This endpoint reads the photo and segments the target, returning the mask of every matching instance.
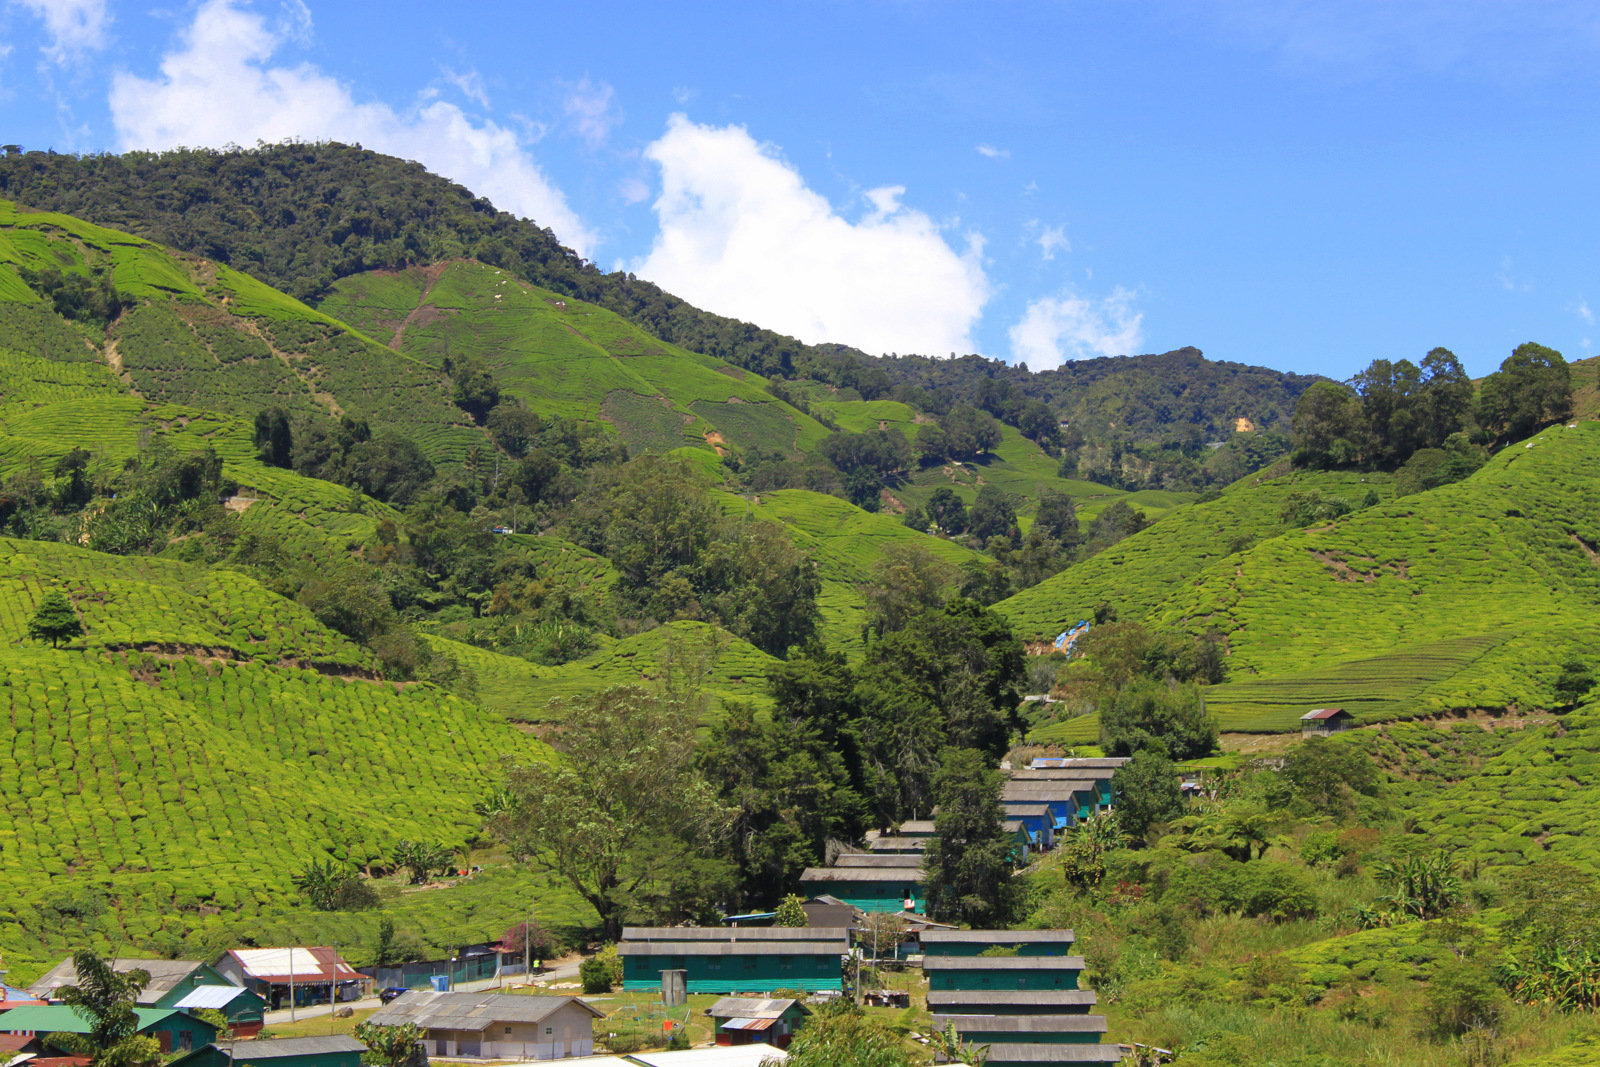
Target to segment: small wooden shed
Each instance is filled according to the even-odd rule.
[[[810,1012],[802,1003],[793,999],[768,999],[733,997],[722,997],[706,1011],[715,1024],[715,1044],[722,1046],[753,1044],[769,1044],[779,1048],[787,1048],[795,1032]]]
[[[1301,717],[1302,731],[1302,738],[1323,737],[1352,728],[1355,724],[1354,717],[1342,708],[1327,708],[1310,711]]]

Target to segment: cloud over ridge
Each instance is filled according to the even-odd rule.
[[[871,352],[915,352],[934,355],[973,350],[971,334],[991,291],[981,262],[982,237],[969,233],[961,250],[953,248],[932,218],[899,202],[905,188],[891,185],[865,193],[870,210],[855,223],[837,213],[826,198],[807,187],[800,174],[741,126],[702,126],[674,113],[665,132],[644,154],[661,169],[662,193],[654,205],[661,229],[649,253],[626,264],[629,270],[708,310],[744,319],[812,343],[839,342]]]
[[[269,61],[286,39],[255,13],[239,9],[232,0],[206,0],[183,35],[180,47],[163,56],[158,76],[148,79],[122,72],[114,77],[110,97],[112,115],[122,149],[156,149],[274,142],[290,139],[344,141],[415,161],[493,201],[498,208],[533,219],[581,254],[590,254],[597,240],[511,131],[488,120],[476,122],[454,104],[435,100],[403,113],[381,103],[357,101],[345,85],[309,64],[271,66]]]
[[[1119,286],[1109,296],[1098,300],[1069,291],[1057,296],[1039,298],[1029,303],[1022,318],[1009,332],[1014,361],[1026,363],[1032,370],[1052,369],[1068,361],[1101,356],[1135,354],[1143,343],[1142,326],[1143,313],[1133,308],[1134,293]]]

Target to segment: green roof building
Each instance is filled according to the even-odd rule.
[[[177,1009],[137,1008],[138,1033],[156,1038],[163,1053],[192,1050],[212,1042],[216,1036],[216,1028]],[[92,1028],[88,1019],[71,1006],[63,1004],[24,1005],[0,1014],[0,1031],[16,1034],[45,1035],[59,1033],[88,1034]]]
[[[128,958],[119,957],[110,961],[114,972],[121,974],[136,969],[145,971],[151,978],[136,1000],[136,1007],[191,1009],[210,1008],[223,1011],[238,1036],[251,1036],[261,1028],[265,1004],[260,997],[236,984],[202,961]],[[77,979],[72,958],[66,958],[28,987],[29,992],[43,1000],[59,999],[61,988],[75,984]]]

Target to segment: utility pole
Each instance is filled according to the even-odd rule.
[[[295,949],[291,946],[289,950],[289,993],[291,1017],[291,1022],[295,1022],[295,991],[294,968]]]
[[[531,939],[533,935],[533,925],[534,903],[530,897],[528,908],[528,917],[525,924],[524,936],[525,976],[525,985],[530,985],[532,981],[531,960]]]

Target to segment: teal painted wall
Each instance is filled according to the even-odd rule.
[[[1023,1032],[1010,1031],[990,1032],[978,1030],[964,1030],[959,1032],[963,1041],[983,1045],[998,1045],[1023,1043],[1036,1044],[1100,1044],[1100,1033],[1044,1032]]]
[[[838,955],[765,956],[761,955],[700,956],[676,955],[624,956],[624,991],[660,989],[661,970],[685,969],[687,991],[691,993],[767,993],[786,988],[810,991],[842,990],[841,962]]]
[[[930,974],[930,988],[938,990],[1026,990],[1077,989],[1079,970],[1062,968],[1025,971],[1001,970],[987,970],[937,971]]]
[[[967,957],[978,956],[994,945],[966,942],[924,943],[922,952],[927,956],[954,956]],[[1069,956],[1077,954],[1077,946],[1072,943],[1059,944],[1051,943],[1014,943],[998,942],[1002,947],[1009,948],[1016,947],[1018,956]]]
[[[360,1067],[361,1053],[357,1051],[344,1052],[332,1052],[272,1058],[270,1062],[276,1067]],[[172,1062],[168,1067],[231,1067],[248,1062],[243,1053],[248,1049],[248,1044],[240,1044],[234,1061],[231,1065],[228,1052],[212,1046]]]
[[[902,909],[908,883],[899,880],[884,882],[845,882],[833,883],[814,881],[806,882],[806,892],[815,895],[831,895],[865,912],[895,912]],[[926,912],[926,889],[921,883],[909,883],[910,897],[915,903],[914,910],[921,915]]]

